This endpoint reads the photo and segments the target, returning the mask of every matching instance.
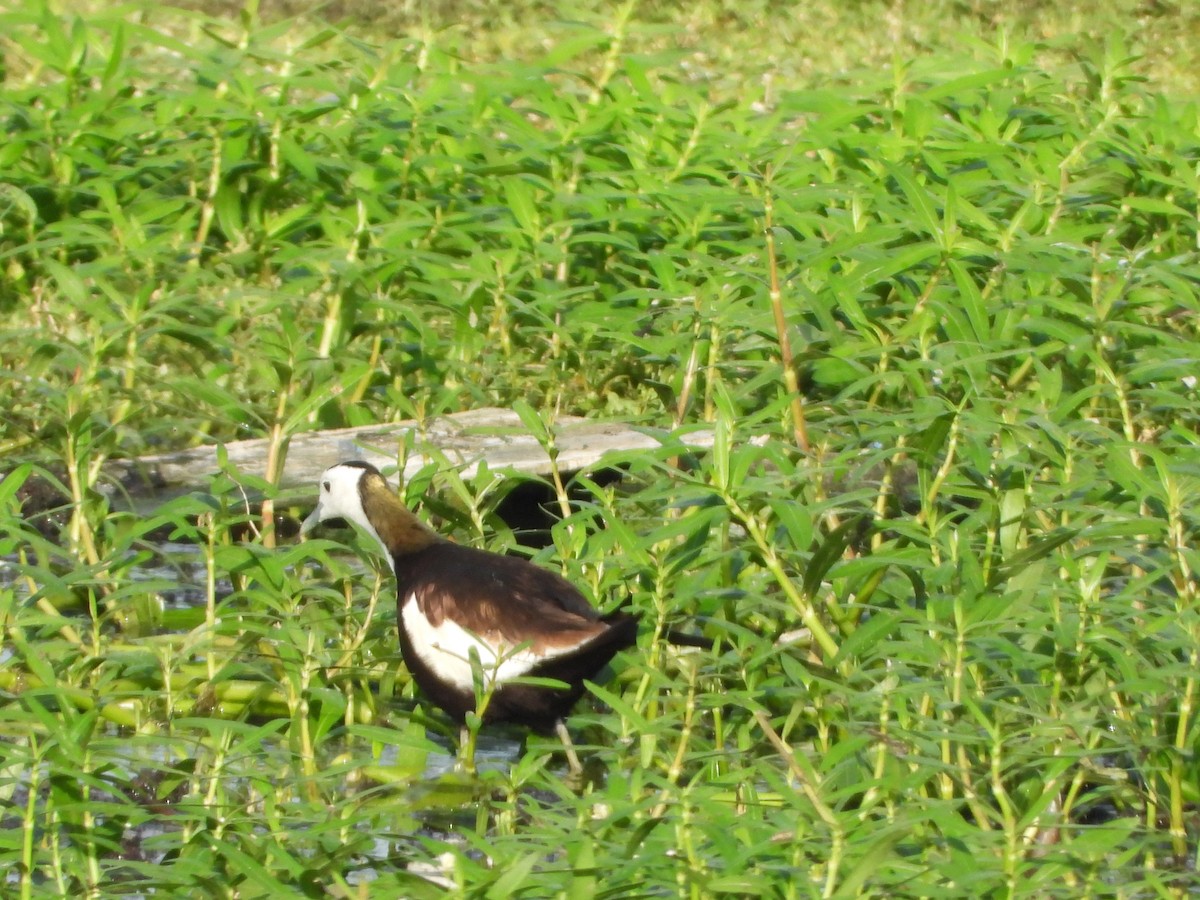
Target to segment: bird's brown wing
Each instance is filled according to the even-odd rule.
[[[604,631],[608,626],[599,620],[598,614],[575,587],[558,575],[519,558],[509,557],[448,543],[440,543],[396,562],[398,588],[402,602],[412,594],[429,623],[435,627],[447,618],[484,639],[513,645],[530,642],[536,652],[577,645]]]

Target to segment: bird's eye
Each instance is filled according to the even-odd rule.
[[[323,488],[326,492],[330,491],[330,482],[327,480],[323,482]]]

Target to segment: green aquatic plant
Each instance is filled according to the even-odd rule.
[[[0,13],[5,51],[0,188],[0,372],[7,400],[0,435],[0,877],[15,896],[366,894],[795,896],[1185,896],[1194,884],[1197,787],[1196,431],[1198,336],[1196,106],[1144,83],[1148,66],[1121,43],[1032,42],[1011,31],[907,55],[865,31],[824,50],[825,69],[736,25],[774,19],[785,36],[798,12],[714,4],[624,6],[604,20],[586,3],[573,24],[528,23],[518,53],[487,52],[503,36],[424,28],[390,40],[307,24],[110,8],[64,14],[48,3]],[[569,778],[554,739],[476,731],[473,776],[455,768],[452,725],[422,702],[398,656],[391,577],[370,552],[335,536],[295,543],[286,529],[310,498],[277,488],[291,437],[305,430],[414,419],[490,404],[512,408],[551,459],[547,531],[531,549],[499,517],[513,482],[491,466],[465,478],[416,431],[396,456],[432,460],[400,487],[407,506],[462,542],[529,555],[607,607],[630,603],[644,633],[569,720],[585,776]],[[253,479],[226,461],[187,492],[134,510],[106,461],[250,436],[270,439],[269,477]],[[612,454],[601,469],[570,473],[557,454],[555,422],[564,413],[624,420],[658,438],[657,450]],[[661,638],[675,629],[712,643],[682,652]],[[867,45],[863,68],[836,67],[836,55]],[[698,431],[712,439],[705,453],[681,439]],[[765,58],[735,52],[753,37]]]

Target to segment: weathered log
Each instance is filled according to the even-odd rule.
[[[486,408],[435,417],[425,422],[411,421],[298,434],[291,437],[278,487],[285,493],[292,489],[310,489],[326,466],[348,459],[362,459],[383,468],[396,466],[412,433],[411,451],[406,455],[402,477],[407,480],[432,460],[443,457],[469,479],[485,460],[489,469],[532,475],[550,475],[555,464],[561,472],[574,472],[602,465],[607,457],[626,452],[660,448],[664,442],[647,430],[639,430],[622,423],[604,422],[572,416],[559,416],[550,425],[556,458],[553,464],[548,452],[512,410]],[[203,487],[220,469],[217,446],[205,447],[109,462],[105,470],[111,484],[118,485],[137,508],[148,498],[156,502]],[[249,439],[223,444],[229,467],[254,478],[265,479],[269,445],[267,439]],[[712,430],[692,430],[679,438],[691,450],[712,447]]]

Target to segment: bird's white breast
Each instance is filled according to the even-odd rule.
[[[472,650],[478,655],[479,665],[487,684],[514,679],[526,674],[542,660],[565,652],[536,653],[526,646],[499,643],[494,645],[447,618],[434,627],[420,609],[415,596],[410,594],[402,608],[402,621],[409,640],[415,652],[438,678],[464,691],[473,691]]]

